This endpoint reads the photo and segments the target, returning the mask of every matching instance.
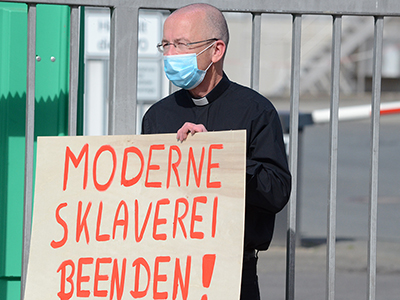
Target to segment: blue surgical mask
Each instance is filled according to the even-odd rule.
[[[167,77],[173,84],[181,88],[188,90],[192,89],[196,87],[203,81],[207,71],[212,64],[212,61],[206,70],[199,70],[197,64],[197,56],[204,52],[206,50],[210,48],[214,43],[213,43],[199,53],[198,54],[194,53],[177,55],[172,55],[164,56],[164,70]]]

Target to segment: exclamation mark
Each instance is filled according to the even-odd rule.
[[[202,282],[204,287],[207,288],[210,286],[215,264],[216,256],[215,254],[207,254],[203,256],[203,264],[202,262],[203,273]],[[202,300],[207,300],[208,298],[206,294],[204,294],[201,299]]]

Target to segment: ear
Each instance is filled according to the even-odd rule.
[[[214,64],[220,61],[224,56],[226,50],[226,46],[224,42],[221,40],[217,40],[214,45],[213,50],[214,48],[213,52],[212,61]]]

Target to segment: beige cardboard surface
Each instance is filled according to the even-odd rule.
[[[176,141],[176,134],[125,136],[78,137],[38,137],[36,178],[32,234],[25,300],[82,299],[183,299],[204,300],[239,299],[243,243],[245,164],[245,131],[228,131],[195,134],[182,143]]]

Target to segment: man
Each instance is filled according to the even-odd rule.
[[[164,22],[163,39],[158,48],[163,52],[165,73],[171,82],[182,88],[153,105],[144,116],[142,126],[142,133],[147,134],[177,132],[177,139],[183,141],[191,134],[198,132],[245,129],[247,133],[246,160],[246,199],[244,253],[241,293],[241,300],[260,299],[256,267],[258,250],[266,250],[271,242],[276,214],[285,206],[289,198],[291,183],[291,176],[288,169],[279,116],[269,100],[249,88],[231,82],[223,71],[224,58],[229,40],[229,34],[225,18],[219,10],[207,4],[192,4],[174,11]]]

